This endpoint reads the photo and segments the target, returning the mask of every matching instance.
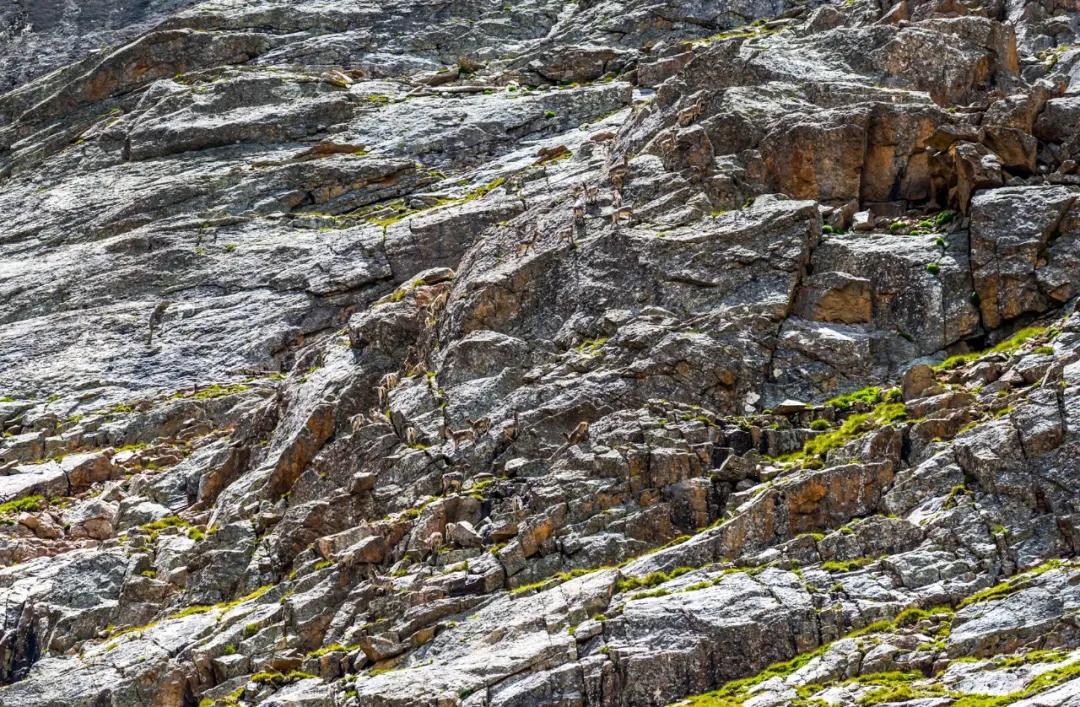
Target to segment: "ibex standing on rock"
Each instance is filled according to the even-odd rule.
[[[702,114],[704,107],[704,103],[702,98],[698,98],[691,106],[680,111],[677,116],[678,125],[684,127],[696,121]]]
[[[632,207],[624,205],[622,194],[619,190],[613,192],[612,205],[612,209],[611,216],[612,226],[617,229],[620,221],[629,220],[633,217],[633,212]]]
[[[621,221],[628,221],[632,220],[634,213],[632,207],[628,206],[622,206],[612,212],[612,223],[616,228]]]
[[[438,321],[438,316],[445,308],[448,301],[449,291],[445,289],[433,298],[427,307],[428,316],[426,317],[425,326],[429,329],[434,328]]]
[[[373,407],[368,413],[360,413],[355,415],[350,418],[351,427],[354,433],[359,431],[369,425],[386,425],[390,423],[385,415]]]
[[[159,303],[152,312],[149,319],[149,329],[148,333],[147,346],[152,346],[152,341],[155,329],[159,327],[163,321],[166,311],[172,303],[167,300]]]
[[[518,412],[516,410],[514,413],[512,422],[504,426],[501,431],[501,436],[507,443],[512,442],[516,439],[520,432],[520,424]]]
[[[478,419],[465,418],[467,421],[477,434],[482,434],[488,431],[491,426],[491,420],[487,417],[482,417]]]
[[[580,421],[570,433],[564,433],[563,435],[565,442],[549,457],[549,461],[553,461],[562,453],[572,447],[588,440],[589,438],[589,423],[586,421]]]
[[[449,290],[445,290],[433,299],[429,307],[429,311],[433,313],[438,313],[445,309],[449,296]]]
[[[583,224],[585,220],[586,208],[586,203],[584,191],[580,191],[577,195],[572,207],[572,216],[575,224]]]
[[[539,237],[539,231],[534,227],[530,233],[520,240],[518,241],[516,250],[519,256],[526,254],[530,251],[534,250],[535,244]]]
[[[440,548],[443,546],[444,540],[443,534],[437,531],[429,535],[425,542],[426,548],[430,553],[431,561],[433,566],[436,564]]]
[[[380,381],[379,385],[376,390],[380,408],[386,408],[389,401],[389,394],[393,389],[397,387],[400,382],[400,377],[396,372],[392,372],[383,376]]]
[[[459,492],[463,484],[463,474],[460,472],[450,472],[442,475],[442,489],[443,495],[448,496],[453,494]]]
[[[589,439],[589,423],[586,421],[582,421],[569,433],[564,435],[568,446],[573,446],[581,443]]]
[[[443,435],[446,440],[453,442],[455,452],[466,440],[470,443],[475,443],[477,436],[476,431],[471,428],[466,428],[458,430],[453,430],[446,424],[443,425]]]
[[[596,204],[599,198],[599,187],[595,184],[590,183],[585,186],[584,192],[586,203],[591,206]]]
[[[608,177],[616,191],[621,191],[623,185],[626,177],[629,173],[629,159],[624,155],[621,161],[617,161],[608,168]]]

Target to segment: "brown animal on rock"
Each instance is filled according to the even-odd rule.
[[[478,434],[482,434],[489,430],[491,426],[490,418],[486,417],[482,417],[476,420],[469,418],[465,418],[470,425]]]
[[[504,440],[508,442],[513,442],[517,437],[520,432],[520,424],[518,412],[516,410],[514,413],[512,422],[504,426],[501,431],[501,435]]]
[[[158,328],[163,321],[165,313],[168,308],[172,303],[166,300],[159,303],[152,312],[149,319],[149,329],[147,345],[151,346],[155,329]]]
[[[445,439],[453,442],[455,452],[464,442],[475,443],[477,437],[475,429],[468,428],[457,430],[452,430],[449,426],[444,424],[443,429],[443,435]]]
[[[589,438],[589,423],[586,421],[582,421],[568,434],[564,434],[568,446],[576,445],[588,440]]]

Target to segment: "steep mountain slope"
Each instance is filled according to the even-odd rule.
[[[199,3],[32,3],[1,11],[11,38],[0,52],[0,159],[0,577],[0,704],[7,705],[808,705],[1067,705],[1080,703],[1080,533],[1080,172],[1080,8],[1074,3],[679,1],[375,2],[222,0]]]
[[[77,2],[62,2],[55,0],[11,0],[0,9],[0,91],[5,92],[46,73],[86,59],[93,60],[109,50],[110,46],[132,38],[149,29],[173,12],[194,4],[194,0],[81,0]]]

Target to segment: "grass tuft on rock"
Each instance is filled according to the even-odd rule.
[[[0,516],[14,513],[38,511],[46,505],[47,501],[42,495],[33,495],[22,498],[13,500],[0,504]]]
[[[901,402],[880,402],[870,412],[849,415],[839,427],[822,433],[805,442],[801,450],[777,457],[776,461],[784,463],[805,463],[819,459],[823,460],[829,451],[843,446],[859,437],[863,434],[879,427],[904,420],[907,414],[905,405]],[[880,398],[880,389],[877,394]]]
[[[1010,354],[1014,352],[1027,342],[1046,333],[1047,329],[1043,327],[1027,327],[1019,331],[1009,338],[986,350],[977,352],[972,352],[951,356],[933,367],[935,370],[942,371],[951,370],[975,361],[985,356],[993,354]]]

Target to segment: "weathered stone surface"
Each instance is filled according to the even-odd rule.
[[[1053,571],[1029,589],[1022,589],[999,600],[976,603],[960,612],[954,624],[955,635],[949,634],[948,649],[951,655],[985,655],[1010,651],[1036,637],[1049,634],[1059,634],[1067,641],[1076,640],[1071,636],[1076,630],[1065,617],[1077,601],[1071,572]]]
[[[1080,545],[1080,316],[1073,311],[1078,289],[1077,8],[1069,3],[837,3],[742,0],[367,2],[264,0],[16,3],[0,16],[0,394],[0,702],[4,705],[206,704],[371,706],[658,705],[719,688],[724,704],[938,705],[1003,698],[1014,704],[1068,704],[1076,698],[1075,555]]]
[[[872,314],[871,285],[869,280],[834,271],[812,276],[804,285],[804,290],[800,292],[802,316],[811,320],[849,324],[871,322]]]
[[[150,2],[123,1],[119,3],[94,1],[82,3],[76,8],[60,2],[19,0],[10,4],[0,12],[0,32],[5,40],[0,57],[0,74],[3,78],[0,90],[6,92],[29,80],[82,58],[85,54],[104,52],[103,48],[132,37],[147,29],[170,13],[193,3],[182,0],[154,0]]]
[[[1078,227],[1077,191],[1066,187],[1025,187],[993,190],[977,197],[972,204],[971,248],[973,281],[984,323],[994,328],[1024,314],[1043,312],[1054,303],[1065,301],[1077,292],[1076,272]]]
[[[936,378],[931,368],[924,364],[916,364],[905,373],[902,380],[902,393],[905,401],[922,397],[937,387]]]

